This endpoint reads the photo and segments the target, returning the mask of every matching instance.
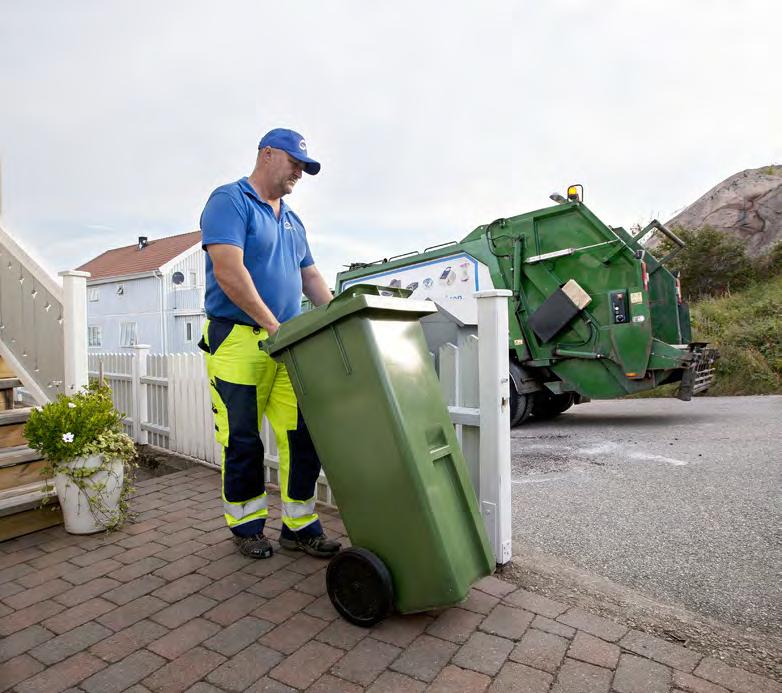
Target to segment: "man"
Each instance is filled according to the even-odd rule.
[[[280,546],[325,558],[338,552],[340,544],[326,537],[315,512],[315,487],[321,466],[299,410],[287,371],[262,350],[263,341],[278,330],[281,323],[299,314],[302,291],[316,307],[334,298],[319,270],[315,267],[301,219],[283,201],[302,177],[302,172],[317,175],[322,165],[308,156],[304,138],[288,129],[273,129],[261,139],[252,175],[214,190],[201,215],[202,245],[207,254],[205,304],[207,320],[200,345],[204,352],[210,381],[217,442],[223,447],[222,492],[225,518],[240,552],[255,559],[272,556],[272,547],[263,530],[268,513],[263,470],[264,448],[258,431],[265,413],[275,433],[279,454],[279,477],[283,518]]]

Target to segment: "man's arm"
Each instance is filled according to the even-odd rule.
[[[314,264],[301,269],[302,285],[304,294],[310,299],[314,306],[324,305],[333,299],[333,295],[324,279]]]
[[[243,262],[243,249],[229,244],[209,244],[206,248],[213,264],[214,274],[219,285],[230,300],[253,319],[260,326],[264,328],[272,335],[278,330],[280,324],[261,298],[257,291],[250,275]]]

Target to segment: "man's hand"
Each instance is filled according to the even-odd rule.
[[[280,323],[266,305],[258,293],[250,275],[243,262],[243,249],[229,244],[209,244],[206,249],[212,261],[215,278],[221,288],[232,302],[251,317],[258,325],[266,329],[271,336],[280,328]]]
[[[314,306],[324,305],[333,299],[333,295],[327,284],[314,264],[302,269],[301,273],[303,292],[310,300]]]

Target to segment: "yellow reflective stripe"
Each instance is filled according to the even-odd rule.
[[[224,513],[237,521],[243,519],[250,515],[257,513],[261,511],[266,511],[268,507],[268,501],[266,493],[261,496],[241,503],[232,503],[223,499]]]
[[[300,530],[309,525],[317,521],[319,517],[316,515],[312,515],[304,519],[295,519],[287,518],[283,517],[283,523],[291,530],[295,532]]]
[[[245,524],[255,520],[266,520],[268,516],[268,510],[263,510],[245,517],[240,520],[236,520],[229,515],[224,514],[224,518],[228,527],[231,528]]]
[[[283,513],[285,517],[296,519],[306,517],[315,513],[315,498],[313,498],[308,501],[302,502],[283,502]]]

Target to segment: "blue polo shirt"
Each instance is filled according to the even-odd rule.
[[[299,314],[302,295],[301,269],[314,263],[307,241],[304,225],[296,214],[282,200],[280,204],[280,216],[278,220],[271,206],[260,198],[246,178],[220,187],[211,194],[201,215],[202,245],[204,249],[211,244],[230,244],[243,249],[243,261],[259,294],[279,322],[283,322]],[[230,301],[215,279],[212,261],[206,252],[205,309],[208,317],[228,319],[255,325],[255,321]]]

